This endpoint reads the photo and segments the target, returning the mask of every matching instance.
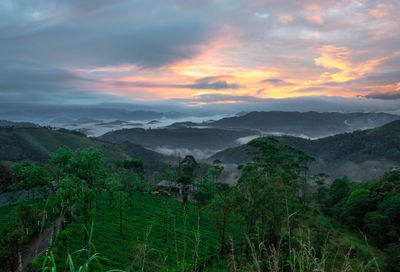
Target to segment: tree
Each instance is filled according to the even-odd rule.
[[[11,189],[16,190],[26,190],[28,194],[28,200],[30,200],[30,196],[32,192],[33,200],[35,197],[35,190],[38,190],[46,194],[51,185],[51,180],[50,175],[46,168],[39,166],[31,165],[28,163],[23,164],[16,164],[12,167],[12,171],[13,177],[17,180],[11,187]]]
[[[118,204],[119,212],[119,216],[120,234],[122,237],[123,233],[123,211],[124,205],[123,196],[124,188],[126,187],[127,181],[126,182],[128,171],[123,167],[123,163],[117,161],[115,162],[114,163],[114,168],[112,168],[112,172],[108,181],[108,186],[112,193],[117,192],[118,192],[119,198],[119,206]]]
[[[7,166],[0,163],[0,192],[7,190],[7,189],[12,183],[12,176],[11,169]]]
[[[204,175],[201,183],[197,185],[197,190],[195,194],[196,199],[201,206],[205,206],[210,203],[210,202],[215,196],[219,191],[219,187],[222,186],[218,181],[218,179],[222,173],[224,169],[220,160],[213,160],[213,166],[209,168],[206,175]]]
[[[328,195],[327,206],[330,207],[337,206],[345,204],[344,203],[347,199],[351,191],[350,190],[350,182],[347,176],[342,177],[344,178],[338,178],[334,180],[328,190]]]
[[[183,261],[185,259],[186,253],[186,245],[187,247],[186,238],[187,230],[186,226],[187,212],[187,207],[189,186],[194,183],[194,172],[197,166],[197,163],[195,159],[192,155],[187,155],[179,164],[179,175],[177,181],[181,186],[181,193],[183,205],[182,207],[183,209],[184,239]]]
[[[370,198],[370,191],[366,189],[361,188],[353,191],[349,196],[346,202],[345,207],[345,215],[346,215],[345,219],[346,223],[354,228],[362,228],[363,224],[363,219],[366,213],[374,209],[374,205]]]
[[[224,169],[223,165],[222,167],[222,163],[219,159],[215,159],[213,162],[213,167],[209,168],[208,171],[207,176],[211,178],[211,181],[215,183],[218,182],[218,179],[222,173]]]
[[[185,209],[186,208],[186,204],[188,200],[188,195],[189,185],[193,184],[194,182],[194,172],[197,166],[197,163],[195,159],[192,155],[188,155],[180,162],[179,166],[179,170],[180,174],[177,179],[177,183],[181,184],[182,189],[181,190],[182,200],[184,204]]]
[[[236,211],[245,225],[243,229],[245,235],[255,245],[262,243],[271,243],[276,245],[280,237],[280,232],[286,219],[299,208],[299,197],[302,190],[304,191],[304,184],[306,181],[307,164],[314,159],[301,151],[289,146],[280,144],[275,138],[269,137],[251,141],[248,145],[249,153],[253,155],[253,161],[240,168],[242,172],[237,185],[238,192],[236,201],[237,205]],[[244,250],[248,253],[248,247]]]
[[[56,152],[58,153],[53,154],[50,160],[50,161],[55,167],[55,177],[59,187],[61,188],[62,186],[61,181],[62,183],[62,179],[67,171],[69,170],[70,165],[70,161],[73,155],[73,154],[72,150],[67,148],[62,147]]]
[[[131,159],[129,160],[125,160],[122,162],[122,166],[125,170],[125,174],[123,179],[122,180],[123,184],[122,185],[129,195],[129,206],[132,207],[133,192],[146,186],[147,184],[145,181],[145,176],[144,178],[145,171],[144,166],[142,161],[137,159]]]
[[[235,201],[234,192],[235,188],[230,186],[226,184],[220,184],[217,187],[217,191],[208,206],[211,217],[210,217],[216,229],[220,244],[220,251],[219,249],[220,258],[223,259],[229,248],[226,237],[227,229],[229,225],[230,218],[235,206]]]
[[[400,195],[396,194],[390,193],[385,198],[378,206],[378,210],[383,214],[389,217],[391,221],[394,225],[398,227],[398,231],[400,234]]]
[[[319,174],[312,176],[311,179],[314,183],[316,186],[316,197],[315,195],[316,200],[320,203],[325,203],[327,199],[327,188],[325,184],[326,180],[326,179],[330,176],[324,173],[319,173]]]
[[[77,211],[81,213],[80,216],[84,225],[89,229],[88,222],[92,215],[91,213],[94,199],[97,199],[99,193],[104,187],[106,175],[102,152],[99,150],[91,147],[85,150],[73,152],[70,150],[62,148],[52,157],[52,161],[56,166],[56,174],[63,198],[69,201],[70,209],[73,204],[77,210]],[[83,243],[86,244],[87,238],[86,231]]]
[[[389,217],[386,216],[375,211],[371,212],[368,212],[365,216],[363,220],[364,224],[363,229],[366,233],[372,243],[378,247],[382,248],[386,245],[392,241],[396,241],[396,236],[397,238],[396,232],[394,227],[391,223]]]

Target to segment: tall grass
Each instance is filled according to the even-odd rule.
[[[287,224],[287,230],[282,230],[279,242],[276,246],[263,243],[256,245],[247,237],[246,238],[251,254],[251,258],[241,267],[247,270],[260,272],[263,271],[277,272],[281,271],[304,272],[310,271],[343,272],[375,271],[380,272],[380,270],[377,259],[373,254],[367,244],[366,245],[372,257],[369,261],[365,263],[359,258],[354,258],[354,249],[351,247],[344,249],[332,244],[328,233],[325,237],[322,245],[318,245],[312,241],[312,233],[310,229],[303,229],[299,228],[295,231],[291,231]],[[293,214],[288,217],[288,222]],[[239,271],[236,268],[231,271]],[[234,257],[232,253],[232,261]]]

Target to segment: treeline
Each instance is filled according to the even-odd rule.
[[[374,182],[356,183],[352,182],[346,177],[334,180],[332,184],[328,187],[319,186],[318,191],[318,200],[323,206],[325,213],[350,227],[353,230],[363,233],[370,244],[384,251],[385,255],[384,262],[385,271],[400,271],[400,266],[394,264],[400,264],[400,169],[394,169],[389,173],[385,174],[383,178]]]

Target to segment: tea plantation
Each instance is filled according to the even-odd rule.
[[[120,234],[119,205],[117,196],[112,202],[107,194],[101,197],[93,219],[92,240],[95,250],[108,260],[102,262],[102,269],[120,269],[124,270],[146,268],[145,270],[167,270],[179,267],[183,265],[188,268],[198,268],[206,266],[218,256],[218,244],[216,232],[206,211],[198,209],[197,205],[192,203],[188,204],[186,227],[186,253],[184,243],[184,224],[182,203],[174,199],[145,193],[135,193],[132,208],[126,202],[123,212],[123,235]],[[70,227],[70,236],[63,242],[59,242],[57,256],[58,268],[66,267],[67,253],[72,253],[84,247],[84,228],[82,224],[74,223]],[[239,230],[234,224],[227,230],[235,242],[239,242]],[[79,264],[88,259],[88,253],[74,255],[75,263]],[[103,222],[103,207],[104,209],[104,225]],[[92,269],[97,266],[92,265]]]

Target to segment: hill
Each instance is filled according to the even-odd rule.
[[[255,129],[267,132],[276,132],[293,135],[301,135],[312,138],[321,137],[363,129],[371,128],[383,125],[389,122],[400,119],[400,116],[384,113],[361,113],[315,112],[293,112],[271,111],[269,112],[251,112],[241,116],[231,117],[207,123],[207,126],[222,128],[236,128]]]
[[[311,170],[315,172],[320,171],[326,172],[334,177],[339,177],[345,174],[354,179],[376,178],[392,167],[400,164],[400,121],[394,121],[381,127],[348,133],[340,134],[315,140],[311,140],[295,137],[285,136],[277,137],[281,143],[291,145],[315,157],[316,161],[311,166]],[[250,156],[246,152],[246,144],[238,147],[224,150],[212,156],[210,159],[220,159],[226,163],[233,163],[242,164],[251,160]]]
[[[62,146],[67,147],[73,150],[85,149],[89,147],[94,147],[102,150],[107,161],[111,161],[134,157],[142,160],[145,166],[148,171],[160,170],[164,170],[164,161],[168,158],[158,153],[146,149],[141,146],[129,142],[113,143],[105,142],[95,138],[87,138],[84,134],[63,129],[56,130],[42,127],[2,127],[0,130],[0,160],[13,162],[28,161],[44,163],[48,162],[51,154],[56,152]]]
[[[32,127],[39,126],[35,124],[30,122],[16,122],[5,120],[0,120],[0,127]]]
[[[181,148],[192,149],[202,149],[219,150],[237,145],[236,140],[239,138],[255,134],[255,132],[247,129],[225,129],[201,127],[193,127],[185,125],[177,124],[165,128],[151,129],[135,128],[129,129],[125,129],[109,132],[99,137],[100,139],[115,142],[130,141],[153,149],[159,147]]]
[[[215,121],[209,121],[201,123],[187,122],[180,122],[164,127],[150,129],[140,128],[127,128],[111,131],[99,137],[100,139],[112,142],[118,142],[129,141],[166,154],[182,154],[191,153],[200,158],[206,158],[212,154],[224,149],[235,147],[257,137],[269,135],[287,135],[305,138],[319,138],[341,133],[351,132],[356,130],[376,127],[400,119],[400,116],[383,113],[352,113],[344,114],[340,113],[294,112],[286,112],[273,111],[269,112],[251,112],[240,116],[225,118]]]

